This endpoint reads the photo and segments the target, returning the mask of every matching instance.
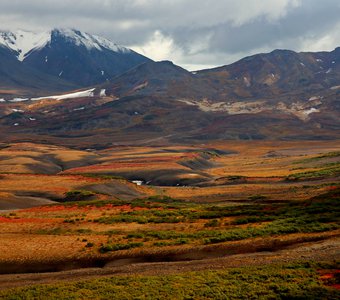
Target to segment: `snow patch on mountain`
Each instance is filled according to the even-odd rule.
[[[78,108],[74,108],[73,111],[78,111],[83,110],[86,108],[84,107],[80,107]]]
[[[92,88],[92,89],[76,92],[60,95],[45,96],[41,97],[33,98],[15,98],[10,100],[6,100],[9,102],[19,102],[30,101],[51,100],[59,100],[70,99],[86,97],[94,97],[95,95],[95,88]],[[106,89],[101,89],[99,92],[99,97],[105,97],[106,95]],[[5,102],[7,101],[4,99],[0,99],[0,102]]]
[[[308,116],[309,114],[313,113],[320,112],[320,110],[313,107],[308,109],[307,109],[303,111],[304,114]]]
[[[46,99],[60,100],[76,98],[87,97],[94,97],[94,92],[95,88],[94,88],[87,90],[68,94],[52,96],[48,96],[36,98],[31,98],[32,101],[36,101]]]
[[[243,77],[244,82],[247,87],[250,87],[251,85],[250,79],[246,77]]]
[[[22,102],[27,101],[30,99],[28,98],[15,98],[7,101],[12,102]]]

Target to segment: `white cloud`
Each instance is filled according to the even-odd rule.
[[[298,50],[303,51],[330,51],[340,46],[339,44],[340,38],[340,21],[331,31],[324,33],[319,36],[312,35],[304,39],[302,39],[301,44]]]
[[[133,45],[129,47],[138,52],[156,61],[170,60],[179,65],[189,70],[195,70],[209,68],[216,66],[215,64],[207,62],[203,60],[201,64],[194,63],[196,61],[200,61],[200,53],[203,49],[207,49],[209,37],[202,37],[202,40],[196,41],[188,48],[186,53],[179,45],[178,46],[175,42],[171,37],[164,34],[159,30],[156,30],[149,39],[144,44],[140,45]]]
[[[160,30],[156,30],[151,37],[151,38],[141,45],[129,46],[134,50],[140,53],[149,57],[154,60],[158,61],[165,60],[176,60],[176,58],[181,56],[182,54],[179,48],[175,44],[172,38],[164,35]]]

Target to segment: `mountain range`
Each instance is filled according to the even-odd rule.
[[[126,48],[117,45],[103,38],[72,30],[56,29],[44,34],[34,35],[29,44],[25,40],[25,33],[20,41],[21,33],[1,33],[0,38],[0,89],[0,110],[1,138],[12,141],[23,140],[36,140],[75,145],[79,147],[99,147],[121,143],[193,143],[216,139],[301,139],[339,139],[340,52],[340,48],[327,52],[296,52],[288,50],[278,50],[246,57],[230,65],[191,73],[169,61],[155,62]],[[6,92],[15,89],[20,92]]]

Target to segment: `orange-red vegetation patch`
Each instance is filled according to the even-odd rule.
[[[336,186],[330,186],[326,189],[331,190],[336,190],[340,187]]]
[[[151,163],[159,163],[172,161],[176,161],[184,159],[190,159],[194,158],[198,156],[198,154],[194,153],[189,153],[189,154],[173,156],[153,156],[140,158],[136,159],[132,159],[127,161],[116,161],[116,163]]]
[[[320,272],[321,274],[320,279],[326,283],[326,285],[327,285],[333,288],[340,290],[340,284],[338,283],[334,283],[334,284],[330,282],[333,278],[334,279],[336,274],[340,274],[340,270],[338,269],[336,270],[325,270]]]
[[[34,178],[32,179],[39,178],[63,178],[69,180],[75,180],[75,181],[79,180],[93,182],[104,181],[100,178],[89,177],[85,177],[81,175],[74,174],[62,175],[64,177],[59,177],[58,175],[52,174],[10,174],[6,174],[6,177],[11,178],[20,177],[24,176],[27,178]]]
[[[68,206],[60,205],[58,206],[43,206],[35,207],[27,209],[20,210],[20,212],[51,212],[62,211],[77,210],[80,208],[76,206]]]
[[[274,211],[277,209],[274,207],[269,206],[264,208],[263,207],[262,211]]]
[[[96,171],[101,170],[114,169],[137,168],[142,168],[159,167],[163,165],[169,167],[169,163],[177,164],[180,160],[192,159],[198,156],[198,153],[184,153],[186,154],[163,156],[154,156],[132,159],[122,161],[118,160],[113,162],[106,162],[102,164],[98,164],[94,165],[75,168],[70,169],[63,172],[63,174],[73,173],[77,172],[84,173],[96,170]]]
[[[147,210],[150,208],[142,207],[137,207],[139,206],[133,207],[128,204],[119,206],[111,204],[108,204],[98,207],[94,205],[89,205],[81,207],[77,206],[78,205],[70,206],[59,205],[57,206],[43,206],[20,210],[19,212],[30,213],[44,213],[48,212],[79,211],[89,211],[94,210],[98,211],[107,210],[130,211],[136,211]],[[1,223],[1,218],[10,219],[12,218],[0,217],[0,221]],[[161,210],[164,209],[160,207],[155,209]]]
[[[56,221],[55,219],[41,218],[16,218],[0,217],[0,223],[55,223]]]
[[[340,284],[334,284],[329,286],[332,286],[330,287],[340,290]]]
[[[0,192],[2,191],[9,192],[13,191],[17,192],[18,190],[23,191],[37,191],[42,192],[46,191],[51,193],[55,193],[61,195],[73,189],[81,189],[83,185],[87,185],[90,183],[97,183],[105,181],[105,180],[98,178],[94,178],[86,177],[79,175],[67,175],[63,176],[57,175],[15,174],[6,174],[2,176],[0,183]]]

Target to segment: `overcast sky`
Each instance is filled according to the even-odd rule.
[[[155,60],[171,60],[175,63],[191,70],[213,67],[231,63],[245,56],[261,52],[269,52],[276,48],[303,51],[331,50],[340,45],[340,0],[334,0],[75,0],[0,0],[0,28],[11,30],[17,29],[42,30],[58,27],[66,28],[70,27],[108,38],[119,44],[129,47]]]

